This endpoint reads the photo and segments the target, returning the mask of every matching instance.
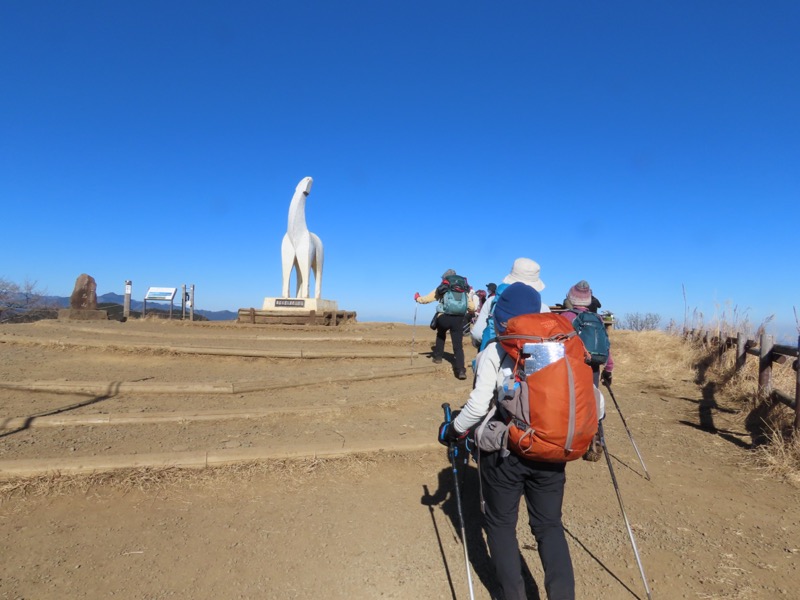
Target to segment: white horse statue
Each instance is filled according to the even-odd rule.
[[[305,203],[313,182],[312,177],[304,177],[297,186],[289,208],[287,232],[283,238],[281,250],[283,279],[282,292],[284,299],[289,297],[290,276],[293,268],[296,268],[297,284],[297,298],[309,298],[309,277],[312,269],[315,280],[315,298],[321,298],[321,287],[323,264],[323,246],[319,237],[308,230],[305,218]]]

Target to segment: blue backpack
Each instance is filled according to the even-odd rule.
[[[496,336],[496,333],[494,319],[494,310],[497,300],[502,292],[507,288],[509,284],[502,284],[497,287],[495,295],[491,299],[491,303],[487,320],[483,333],[479,350],[480,351],[484,350],[489,343],[493,341]]]
[[[577,312],[573,321],[573,325],[584,345],[588,354],[586,362],[593,366],[599,366],[606,363],[608,359],[610,347],[610,340],[604,323],[602,319],[597,313],[587,311]]]

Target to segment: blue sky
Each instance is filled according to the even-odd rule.
[[[137,2],[4,0],[0,5],[0,195],[4,227],[0,242],[0,278],[34,281],[52,295],[69,295],[79,273],[95,276],[99,293],[123,291],[128,278],[138,300],[150,286],[196,285],[197,307],[214,310],[260,307],[264,297],[281,295],[280,244],[294,187],[306,175],[315,179],[307,205],[307,222],[326,247],[322,294],[365,320],[412,321],[414,292],[430,292],[445,269],[454,268],[477,287],[502,279],[517,256],[529,256],[542,264],[543,300],[555,304],[577,280],[587,279],[605,307],[618,314],[653,311],[682,323],[685,312],[740,314],[757,323],[773,314],[778,330],[792,333],[800,292],[795,244],[800,213],[800,3],[793,1],[434,1]],[[418,322],[426,322],[434,308],[419,307]]]

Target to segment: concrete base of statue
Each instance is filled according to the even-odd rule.
[[[108,320],[108,314],[106,310],[94,309],[77,309],[70,308],[66,309],[60,309],[58,312],[58,319],[65,320]]]
[[[261,310],[268,311],[279,311],[288,314],[308,314],[313,311],[319,314],[327,312],[335,312],[339,309],[336,301],[317,298],[274,298],[266,297]]]
[[[356,313],[348,311],[339,311],[337,301],[313,298],[268,298],[264,298],[263,309],[247,308],[239,308],[237,321],[241,323],[258,324],[280,324],[291,325],[295,324],[312,325],[329,325],[336,326],[356,320]]]

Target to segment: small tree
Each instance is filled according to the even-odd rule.
[[[36,282],[31,282],[26,280],[22,286],[16,283],[0,278],[0,321],[5,321],[17,314],[24,313],[37,309],[45,308],[45,304],[42,292],[37,289]]]
[[[640,313],[627,313],[620,323],[618,328],[629,330],[638,331],[657,330],[662,317],[656,313],[648,313],[644,314]]]

